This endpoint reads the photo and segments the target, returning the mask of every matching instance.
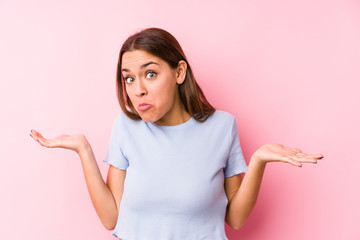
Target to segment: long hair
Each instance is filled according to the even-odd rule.
[[[148,28],[130,36],[124,43],[120,51],[117,70],[117,97],[122,110],[127,116],[134,120],[140,120],[141,118],[137,113],[126,92],[124,80],[122,74],[122,57],[125,52],[135,50],[142,50],[162,59],[173,69],[176,69],[180,60],[184,60],[187,64],[186,76],[184,82],[178,86],[181,101],[186,111],[196,120],[203,123],[215,110],[213,106],[208,102],[200,87],[197,83],[192,72],[191,68],[181,47],[177,40],[168,32],[159,28]]]

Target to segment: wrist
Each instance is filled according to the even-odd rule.
[[[257,165],[264,166],[265,166],[267,162],[263,160],[257,156],[255,155],[257,154],[253,154],[250,159],[250,162]]]
[[[77,151],[76,151],[80,157],[86,155],[86,153],[90,152],[91,151],[91,147],[88,141],[85,136],[83,136],[81,142],[81,143]]]

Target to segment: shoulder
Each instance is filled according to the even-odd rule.
[[[124,121],[124,120],[127,116],[121,111],[120,111],[117,116],[116,116],[114,121],[115,123],[119,123],[123,121]]]
[[[209,116],[208,120],[218,123],[230,124],[231,123],[235,120],[235,116],[225,111],[216,109],[212,115],[210,116]]]
[[[231,114],[225,111],[216,109],[213,114],[211,114],[205,122],[201,123],[201,125],[205,128],[210,129],[212,133],[213,132],[230,133],[233,126],[236,121],[235,122],[235,117]]]
[[[122,127],[129,128],[130,128],[138,126],[142,121],[139,120],[139,121],[134,120],[128,117],[124,112],[120,111],[116,117],[115,118],[113,124],[115,126],[118,128],[124,128]]]
[[[134,120],[127,116],[124,112],[120,111],[116,117],[115,120],[115,122],[133,123],[141,122],[141,120],[137,121],[138,120]]]

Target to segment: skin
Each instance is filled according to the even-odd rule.
[[[185,111],[178,94],[178,85],[184,81],[187,66],[185,61],[180,61],[176,69],[171,69],[168,64],[161,59],[146,52],[137,50],[124,53],[122,68],[129,70],[122,72],[126,82],[126,91],[135,108],[141,103],[150,103],[152,107],[144,111],[137,110],[140,117],[147,122],[154,122],[159,125],[177,125],[185,122],[190,119],[190,115]],[[246,221],[256,202],[266,164],[272,162],[282,162],[301,167],[303,163],[316,163],[319,159],[323,158],[323,154],[307,154],[298,149],[275,143],[269,143],[262,146],[252,155],[244,178],[239,174],[225,179],[224,189],[228,200],[225,219],[228,225],[234,229],[239,229]],[[62,148],[75,151],[80,157],[87,186],[94,207],[99,217],[106,229],[113,230],[116,224],[120,204],[122,196],[126,171],[118,169],[110,165],[106,183],[103,180],[89,142],[83,134],[68,135],[64,134],[51,139],[44,138],[37,130],[31,130],[30,136],[42,146],[49,148]],[[151,61],[157,63],[141,68],[143,64]]]
[[[159,125],[177,125],[185,122],[190,119],[190,115],[185,111],[180,99],[178,88],[178,84],[181,84],[185,80],[187,64],[184,60],[179,61],[177,69],[171,69],[169,65],[163,60],[144,51],[140,50],[135,50],[124,53],[123,58],[122,73],[125,81],[126,91],[133,105],[144,122],[154,122]],[[144,111],[138,110],[137,106],[142,103],[147,103],[152,105],[152,107]],[[157,64],[151,64],[142,69],[140,66],[149,62],[154,62]]]
[[[247,219],[255,204],[258,196],[263,175],[267,164],[271,162],[279,162],[288,163],[294,166],[302,167],[302,163],[311,163],[316,164],[318,160],[323,158],[323,154],[309,154],[303,153],[301,149],[289,147],[275,143],[268,143],[259,148],[251,157],[246,174],[243,180],[240,174],[225,179],[225,191],[228,197],[228,204],[226,212],[225,220],[233,229],[237,230],[241,228]]]

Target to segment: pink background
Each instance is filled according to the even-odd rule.
[[[49,138],[62,134],[84,133],[90,141],[104,178],[109,166],[102,162],[106,152],[113,120],[120,110],[115,93],[115,72],[119,48],[128,35],[147,27],[158,27],[166,29],[178,39],[184,50],[199,82],[211,103],[217,108],[228,111],[237,117],[241,145],[247,162],[255,150],[265,143],[272,142],[300,148],[307,153],[322,153],[325,157],[316,165],[305,164],[302,169],[283,163],[272,163],[267,166],[257,204],[243,229],[235,231],[226,226],[228,239],[293,239],[360,239],[359,219],[360,215],[359,169],[360,129],[360,5],[358,1],[312,1],[268,1],[173,1],[27,1],[1,0],[0,5],[1,123],[0,214],[0,239],[62,239],[115,239],[102,225],[90,201],[79,159],[75,153],[67,150],[41,148],[29,135],[31,129],[36,129]]]

